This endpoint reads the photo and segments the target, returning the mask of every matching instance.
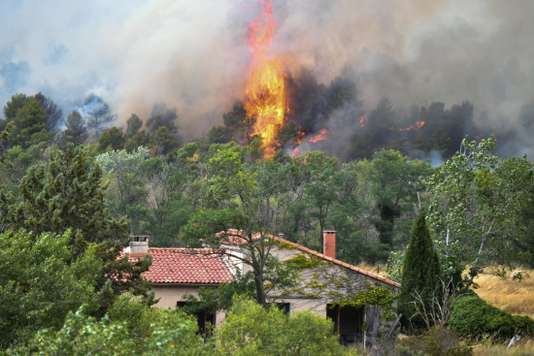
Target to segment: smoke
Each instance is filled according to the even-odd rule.
[[[511,153],[525,151],[524,145],[534,145],[527,140],[505,140],[510,137],[525,136],[518,120],[523,106],[534,101],[534,67],[530,64],[534,54],[533,36],[534,26],[530,16],[534,11],[534,1],[520,0],[508,5],[499,0],[481,1],[388,1],[342,0],[326,2],[318,0],[296,0],[287,2],[284,8],[287,15],[281,30],[283,39],[299,62],[308,66],[321,81],[328,81],[341,73],[357,82],[367,110],[371,109],[384,97],[389,98],[395,107],[406,110],[413,105],[428,105],[435,100],[450,105],[467,100],[475,106],[474,125],[501,136],[506,146],[502,149]]]
[[[214,0],[190,1],[96,0],[84,3],[61,0],[46,2],[34,0],[3,0],[0,6],[0,106],[16,92],[34,93],[42,90],[67,112],[83,104],[84,98],[93,93],[103,98],[123,122],[134,112],[146,119],[157,102],[176,108],[178,126],[185,137],[198,136],[217,123],[235,100],[241,98],[248,67],[249,53],[246,47],[247,23],[257,15],[261,1],[239,0]],[[534,23],[531,19],[534,3],[530,0],[517,0],[512,3],[498,0],[442,0],[438,1],[406,0],[273,0],[277,24],[273,52],[285,58],[290,73],[295,77],[303,68],[310,71],[320,85],[327,86],[340,76],[357,84],[363,107],[353,105],[329,111],[331,135],[337,132],[345,136],[333,151],[343,150],[342,142],[350,137],[343,128],[348,119],[374,108],[383,97],[389,97],[394,107],[407,111],[413,104],[427,106],[434,101],[440,101],[450,106],[467,100],[474,104],[474,123],[506,137],[520,137],[506,148],[511,152],[528,152],[531,143],[520,118],[528,104],[534,102],[534,66],[530,63],[534,57]]]

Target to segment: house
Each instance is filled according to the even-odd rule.
[[[289,313],[306,310],[331,319],[342,342],[346,344],[361,342],[372,344],[379,335],[392,328],[393,321],[387,317],[385,307],[375,300],[382,292],[383,296],[396,294],[400,285],[396,282],[380,275],[336,259],[336,231],[324,231],[322,253],[278,236],[271,236],[273,246],[270,253],[279,260],[294,268],[298,276],[296,283],[290,287],[280,290],[273,289],[267,299]],[[221,249],[199,248],[152,248],[148,246],[148,238],[140,241],[132,241],[126,251],[132,258],[148,254],[152,257],[152,265],[142,276],[153,285],[158,307],[165,308],[173,308],[182,306],[196,296],[200,287],[215,287],[233,281],[237,271],[246,271],[246,265],[224,253],[224,248],[239,248],[238,244],[223,244]],[[224,321],[225,312],[220,311],[207,311],[197,314],[201,330],[208,322],[215,325]]]

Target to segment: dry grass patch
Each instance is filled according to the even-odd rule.
[[[533,339],[507,349],[506,345],[486,343],[477,345],[473,347],[473,355],[476,356],[530,356],[534,355],[534,343]]]
[[[524,269],[507,270],[505,279],[496,274],[502,269],[496,267],[492,268],[487,268],[477,277],[475,281],[480,287],[474,290],[479,296],[491,304],[501,309],[513,314],[521,314],[534,318],[534,270]],[[515,272],[521,272],[523,277],[521,281],[513,280],[512,277]]]

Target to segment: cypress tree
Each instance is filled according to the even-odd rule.
[[[399,312],[403,315],[403,319],[406,323],[416,312],[413,302],[415,293],[419,293],[423,300],[427,309],[431,306],[432,298],[439,289],[441,275],[439,258],[434,248],[426,222],[424,213],[421,213],[416,221],[412,230],[412,235],[406,253],[404,261],[399,302]],[[411,320],[414,326],[420,326],[421,318],[415,318]]]

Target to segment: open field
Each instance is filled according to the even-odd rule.
[[[521,314],[534,318],[534,270],[524,269],[518,269],[511,271],[507,271],[506,280],[496,275],[497,268],[486,268],[482,274],[475,280],[479,287],[475,290],[478,295],[493,305],[513,314]],[[517,271],[521,271],[524,278],[520,281],[512,280],[512,274]]]

